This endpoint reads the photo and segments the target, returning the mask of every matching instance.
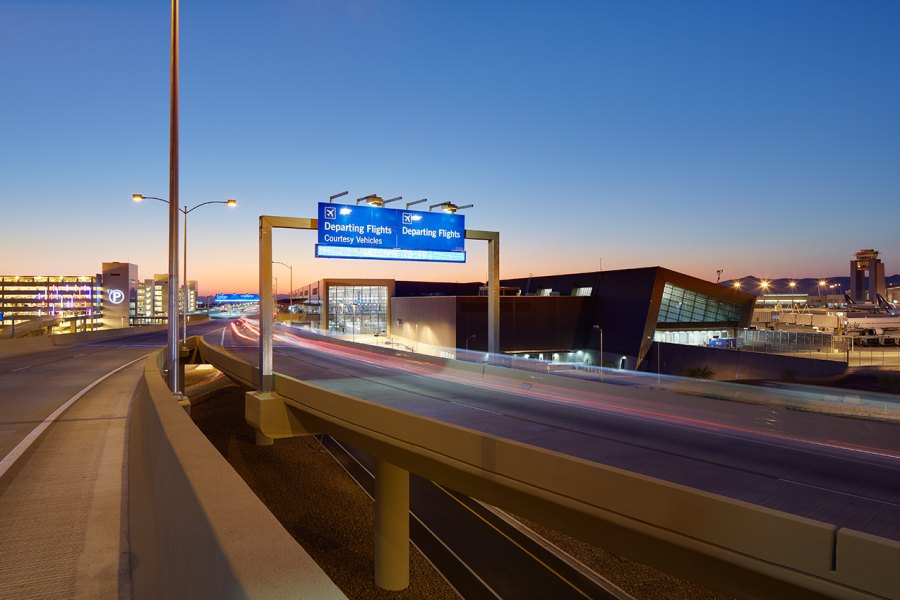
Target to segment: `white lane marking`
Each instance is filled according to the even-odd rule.
[[[82,354],[77,354],[72,357],[75,358],[87,355],[87,353],[80,353]]]
[[[70,398],[46,418],[0,461],[0,477],[1,479],[19,457],[26,452],[29,448],[52,423],[66,410],[79,399],[93,388],[116,373],[149,356],[146,354],[119,367],[102,376],[81,390]]]
[[[834,489],[809,483],[806,483],[790,479],[782,478],[778,478],[779,481],[822,491],[828,492],[859,499],[879,503],[886,504],[892,506],[900,506],[897,503],[886,500],[879,499]]]
[[[222,329],[222,333],[220,346],[223,346],[224,348],[224,339],[226,331],[226,329],[224,326]]]
[[[27,366],[15,369],[14,369],[8,372],[16,372],[26,370],[30,368],[30,366]]]

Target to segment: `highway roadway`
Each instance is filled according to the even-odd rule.
[[[166,345],[166,333],[162,332],[140,333],[121,339],[51,347],[20,354],[11,353],[18,342],[5,343],[0,350],[0,443],[0,460],[8,456],[15,447],[51,414],[83,390],[108,374]],[[212,322],[190,326],[191,335],[201,335],[213,330],[222,330],[222,322]]]
[[[466,427],[821,521],[897,540],[900,534],[900,428],[897,424],[798,411],[785,408],[733,402],[597,383],[590,391],[578,392],[554,385],[551,377],[523,386],[523,382],[438,368],[398,350],[388,355],[359,346],[354,347],[299,332],[279,331],[275,337],[275,370],[332,390]],[[227,344],[253,364],[257,361],[255,322],[237,321]]]

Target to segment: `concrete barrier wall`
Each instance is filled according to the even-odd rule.
[[[684,376],[688,369],[706,366],[712,373],[712,379],[722,380],[763,379],[785,380],[836,376],[845,373],[848,365],[843,361],[824,360],[762,353],[743,350],[728,350],[685,345],[654,342],[639,370],[647,372],[656,372],[658,363],[662,374]],[[657,362],[657,351],[661,359]]]
[[[158,356],[147,358],[144,374],[133,399],[128,426],[128,513],[134,599],[257,598],[346,598],[309,556],[290,536],[194,425],[181,407],[172,398],[159,372]]]
[[[71,334],[62,334],[0,340],[0,356],[9,356],[25,354],[41,351],[55,346],[69,346],[84,343],[109,341],[141,334],[165,331],[165,326],[147,326],[149,327],[113,329],[92,332],[83,332]]]

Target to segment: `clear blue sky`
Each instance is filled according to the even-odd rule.
[[[643,1],[485,2],[292,0],[240,1],[181,1],[181,196],[183,205],[236,197],[240,207],[205,206],[189,216],[189,278],[199,278],[202,292],[255,290],[259,214],[314,217],[316,203],[339,191],[469,204],[467,228],[501,231],[503,277],[660,265],[708,279],[749,275],[807,277],[847,275],[850,254],[862,247],[880,249],[889,273],[900,271],[900,6],[896,0],[842,1]],[[168,195],[169,1],[0,0],[0,66],[2,125],[0,136],[0,273],[81,274],[98,272],[101,261],[134,261],[144,278],[166,270],[166,206],[156,201],[133,205],[130,194]],[[275,259],[294,265],[294,286],[325,276],[395,277],[467,281],[485,278],[485,247],[469,243],[470,263],[461,266],[313,259],[314,233],[277,231]],[[287,291],[288,270],[275,266],[280,290]]]

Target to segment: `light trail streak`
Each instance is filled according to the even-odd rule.
[[[274,333],[275,340],[284,344],[360,362],[383,369],[430,378],[450,383],[475,387],[483,390],[500,392],[592,411],[609,413],[641,420],[649,420],[669,426],[679,426],[741,437],[767,438],[775,442],[787,442],[900,460],[900,451],[854,444],[833,440],[817,440],[805,436],[750,427],[735,423],[725,423],[704,418],[676,414],[665,407],[637,407],[635,403],[651,404],[655,401],[628,398],[624,400],[608,394],[567,389],[542,381],[526,382],[494,374],[487,375],[441,366],[418,360],[402,352],[389,356],[359,348],[350,348],[324,340],[315,340],[287,332]],[[251,322],[242,320],[244,327],[256,337],[239,333],[232,323],[233,330],[239,337],[258,343],[259,327]],[[670,406],[670,410],[686,406]],[[661,395],[667,392],[655,391]],[[768,391],[770,397],[774,392]]]

